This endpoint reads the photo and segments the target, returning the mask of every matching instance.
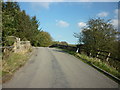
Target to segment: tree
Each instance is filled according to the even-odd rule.
[[[84,45],[84,48],[87,53],[92,53],[90,54],[95,55],[97,50],[107,51],[113,53],[115,50],[114,46],[117,44],[115,44],[116,42],[116,33],[117,31],[110,22],[110,20],[104,21],[106,20],[102,19],[98,18],[99,19],[90,19],[88,22],[86,27],[82,29],[82,33],[75,35],[78,39],[79,37],[79,42],[82,43],[80,42],[81,40]]]
[[[2,2],[2,40],[5,41],[7,40],[5,40],[7,36],[15,35],[16,30],[15,26],[16,22],[15,18],[17,13],[18,13],[20,9],[18,3],[16,2]],[[2,44],[5,45],[7,44]]]
[[[20,40],[29,40],[33,46],[49,46],[51,43],[52,39],[49,33],[47,32],[41,31],[41,29],[38,29],[40,25],[38,19],[37,21],[36,16],[30,17],[30,16],[26,14],[25,10],[21,10],[18,3],[16,2],[3,2],[2,5],[2,22],[3,22],[2,26],[3,32],[2,30],[2,35],[3,35],[2,39],[4,43],[3,46],[6,45],[4,46],[13,45],[8,43],[12,43],[11,42],[13,43],[11,39],[7,39],[7,37],[12,36],[18,37],[22,39]]]
[[[62,45],[67,45],[69,44],[65,41],[63,41],[59,43]]]
[[[39,35],[38,33],[39,41],[39,46],[41,46],[46,47],[51,45],[52,43],[52,38],[48,32],[41,31]]]

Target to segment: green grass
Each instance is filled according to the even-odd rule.
[[[81,60],[86,63],[90,65],[89,63],[90,63],[113,75],[114,76],[118,77],[120,79],[120,72],[117,71],[116,69],[110,66],[104,62],[102,62],[100,59],[89,57],[87,55],[83,54],[75,53],[77,52],[69,51],[70,50],[62,49],[64,51],[70,54],[75,56],[75,57],[79,58]],[[90,62],[88,63],[88,62]],[[83,60],[84,59],[84,60]]]
[[[30,52],[32,52],[32,49],[28,50],[28,52],[22,53],[11,53],[8,58],[7,58],[4,60],[2,60],[2,77],[4,78],[3,82],[4,82],[10,79],[11,77],[14,73],[16,71],[22,66],[23,66],[28,59],[30,55]]]
[[[77,54],[78,57],[85,59],[89,62],[102,69],[103,70],[104,70],[109,73],[119,78],[120,78],[120,72],[119,72],[114,68],[105,63],[100,60],[96,58],[91,58],[83,54]]]
[[[12,53],[7,60],[4,60],[3,63],[2,76],[3,76],[7,74],[12,74],[20,67],[26,62],[27,58],[28,58],[26,54],[14,53]]]
[[[1,81],[2,74],[2,70],[0,70],[0,79]]]

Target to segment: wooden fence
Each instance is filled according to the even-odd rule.
[[[120,60],[114,57],[111,56],[113,55],[109,52],[100,50],[96,50],[96,52],[93,56],[91,53],[89,55],[92,57],[98,58],[98,59],[107,64],[111,66],[112,68],[113,66],[116,70],[120,71]],[[50,46],[53,47],[57,47],[65,49],[72,51],[74,51],[80,53],[84,52],[84,47],[83,49],[84,45],[78,45],[74,46],[64,45],[55,44],[55,45]]]
[[[106,63],[112,67],[113,67],[117,70],[120,71],[120,59],[113,57],[112,58],[112,54],[109,52],[105,51],[97,50],[96,57],[97,58],[101,60],[101,61]]]

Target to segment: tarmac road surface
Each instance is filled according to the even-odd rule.
[[[14,75],[12,79],[4,84],[3,83],[3,88],[118,88],[118,84],[109,78],[98,71],[92,67],[84,63],[73,56],[66,53],[60,50],[60,49],[40,47],[36,47],[38,48],[35,48],[35,52],[24,66],[17,71]]]

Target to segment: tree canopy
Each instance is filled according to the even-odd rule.
[[[110,20],[106,20],[98,18],[96,19],[91,19],[87,22],[87,26],[83,28],[81,33],[77,34],[75,34],[75,38],[76,36],[79,40],[79,43],[83,43],[84,45],[84,49],[87,53],[91,53],[93,55],[95,54],[97,50],[107,51],[108,52],[112,53],[112,54],[114,57],[119,58],[119,54],[120,52],[118,51],[118,47],[119,41],[117,40],[117,36],[118,34],[117,29],[113,28],[115,27],[110,23]]]
[[[40,25],[39,21],[36,18],[36,16],[30,17],[30,16],[26,14],[25,10],[21,10],[19,4],[16,2],[2,2],[2,29],[3,29],[2,33],[2,37],[4,44],[3,42],[3,46],[8,44],[4,43],[6,42],[8,36],[15,36],[21,38],[21,40],[29,40],[33,46],[49,46],[51,43],[52,39],[49,33],[47,32],[42,31],[44,30],[38,29]]]

